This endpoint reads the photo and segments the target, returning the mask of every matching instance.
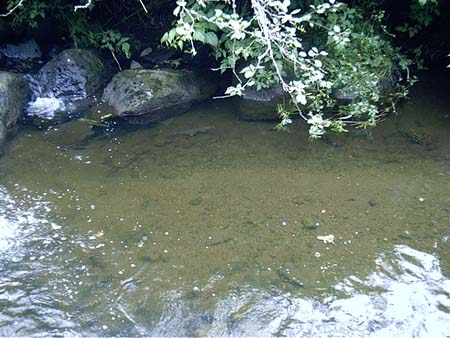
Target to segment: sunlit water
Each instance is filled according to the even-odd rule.
[[[298,124],[288,133],[272,132],[270,123],[252,123],[236,120],[233,106],[226,102],[211,102],[158,126],[104,131],[68,143],[65,132],[25,129],[10,143],[0,163],[0,336],[285,336],[308,337],[450,337],[449,154],[450,104],[443,86],[437,89],[425,83],[416,89],[414,99],[402,107],[400,115],[392,117],[372,132],[355,133],[310,143],[304,126]],[[412,128],[431,136],[415,144],[408,136]],[[335,235],[335,243],[323,243],[316,236]]]

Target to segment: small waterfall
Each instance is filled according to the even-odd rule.
[[[38,75],[26,74],[25,77],[28,80],[32,94],[31,98],[27,105],[25,111],[28,116],[38,117],[47,120],[52,120],[56,119],[59,123],[69,119],[80,115],[80,106],[82,110],[87,105],[80,105],[80,101],[85,100],[85,97],[73,95],[69,97],[57,97],[50,91],[46,91],[42,88],[40,80]]]

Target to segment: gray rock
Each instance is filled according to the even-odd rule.
[[[2,144],[8,135],[10,135],[22,115],[25,106],[30,96],[30,89],[27,81],[16,74],[8,72],[0,72],[0,145]]]
[[[357,98],[357,95],[353,91],[348,88],[342,88],[340,89],[333,89],[331,95],[331,97],[338,101],[340,104],[350,103]]]
[[[30,80],[32,84],[35,98],[34,101],[29,103],[27,110],[28,115],[36,117],[37,120],[42,119],[60,123],[80,114],[85,110],[89,108],[95,99],[95,94],[99,92],[107,80],[108,74],[108,69],[104,63],[90,50],[77,49],[68,49],[63,51],[41,68],[37,75]]]
[[[161,65],[166,63],[170,59],[177,55],[177,51],[173,49],[161,49],[157,48],[153,50],[153,49],[149,47],[143,50],[139,56],[138,60],[148,68],[150,68],[156,65]]]
[[[7,44],[2,48],[0,50],[7,57],[12,59],[29,60],[38,59],[42,58],[42,53],[40,49],[35,40],[32,39],[16,45],[11,44]]]
[[[38,78],[42,90],[43,96],[50,96],[58,98],[74,98],[83,99],[96,93],[103,85],[106,82],[108,73],[105,65],[95,53],[89,50],[81,49],[67,49],[60,53],[46,64],[38,73]]]
[[[379,80],[378,86],[380,93],[380,103],[384,104],[389,103],[390,94],[394,93],[396,84],[397,84],[402,80],[400,74],[395,72],[390,76],[388,76],[380,81]],[[348,87],[343,86],[339,88],[335,88],[332,90],[331,97],[335,99],[340,104],[348,104],[359,98],[350,84]]]
[[[140,55],[138,56],[142,58],[147,56],[150,55],[153,51],[154,50],[150,47],[147,47],[149,48],[145,48],[140,54]]]
[[[132,60],[130,64],[130,69],[143,69],[144,67],[138,62],[134,60]]]
[[[244,120],[256,121],[259,120],[275,120],[279,119],[276,108],[278,104],[283,103],[283,101],[288,101],[288,97],[280,85],[267,89],[263,89],[258,91],[255,89],[245,89],[245,90],[242,96],[236,99],[236,103],[240,118]]]
[[[189,71],[135,69],[131,70],[126,70],[116,74],[104,90],[103,101],[112,106],[116,111],[116,115],[123,117],[145,116],[155,122],[183,113],[190,108],[193,103],[207,99],[213,95],[216,89],[215,84],[209,81],[205,77],[193,72]]]
[[[3,56],[2,60],[0,60],[0,66],[4,69],[8,71],[14,71],[20,73],[25,73],[34,72],[41,67],[42,63],[42,53],[40,49],[35,40],[29,40],[22,43],[16,45],[10,44],[5,44],[0,47],[0,52]]]

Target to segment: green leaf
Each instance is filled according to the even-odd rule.
[[[205,30],[202,30],[198,29],[194,31],[193,36],[193,40],[203,42],[201,43],[205,43],[206,35],[204,31]]]
[[[168,42],[168,32],[165,32],[161,38],[161,42],[163,45],[163,43],[167,44]]]
[[[130,44],[128,42],[124,42],[123,44],[122,42],[121,48],[123,52],[127,58],[130,58],[131,55],[130,50]]]
[[[168,42],[170,45],[173,41],[176,35],[176,29],[174,28],[172,29],[168,32]]]
[[[217,35],[213,32],[209,32],[205,34],[205,43],[206,43],[214,47],[217,47],[218,43],[218,39]]]

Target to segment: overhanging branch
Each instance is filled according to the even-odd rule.
[[[19,2],[6,13],[0,14],[0,17],[5,17],[13,13],[18,7],[22,5],[22,3],[26,0],[20,0]]]
[[[88,0],[87,3],[83,4],[85,5],[80,5],[74,6],[74,11],[77,11],[79,9],[85,9],[89,7],[90,5],[91,7],[92,1],[93,0]]]

